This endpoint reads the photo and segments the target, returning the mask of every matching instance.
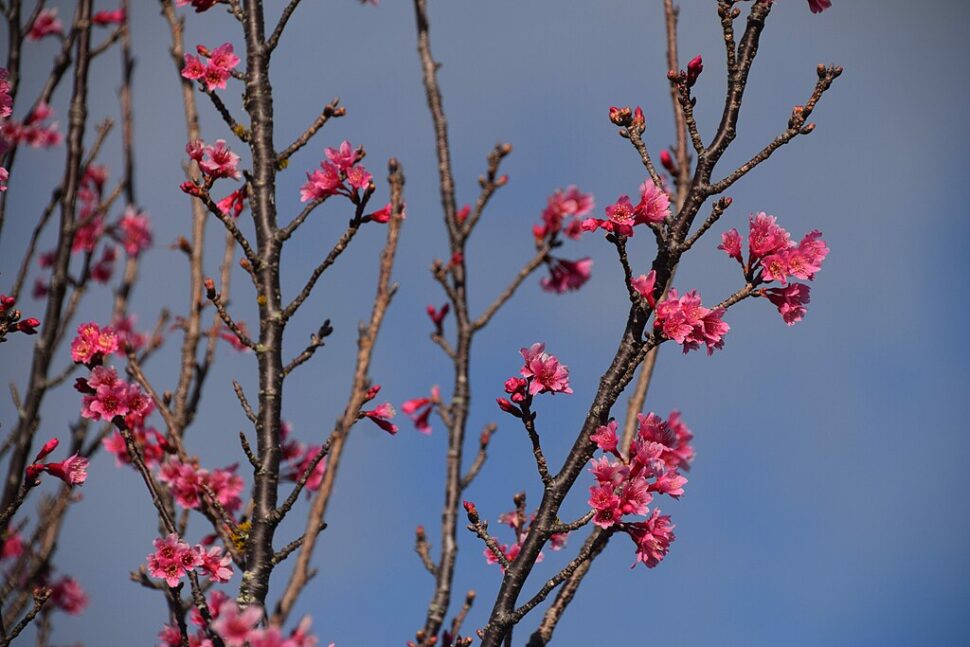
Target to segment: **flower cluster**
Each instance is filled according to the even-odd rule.
[[[359,191],[366,190],[374,177],[363,166],[357,163],[363,156],[363,151],[353,149],[349,141],[344,140],[338,148],[325,148],[326,159],[320,165],[320,169],[307,174],[307,181],[301,189],[301,202],[324,200],[333,195],[344,195],[350,198],[357,199]]]
[[[79,582],[72,577],[65,575],[48,585],[52,591],[51,600],[57,608],[71,615],[77,615],[83,612],[87,608],[89,601],[87,594],[81,586]]]
[[[88,459],[80,456],[76,453],[63,461],[47,463],[42,462],[48,455],[56,449],[59,443],[58,438],[51,438],[40,450],[31,464],[27,466],[25,471],[27,479],[31,484],[36,484],[41,473],[46,472],[60,479],[69,486],[82,485],[87,477]]]
[[[683,345],[684,353],[698,349],[702,344],[706,346],[709,356],[714,350],[723,348],[723,337],[731,327],[720,319],[726,311],[722,308],[709,309],[702,306],[699,294],[692,290],[681,297],[675,289],[671,289],[663,300],[656,305],[654,325],[665,337]]]
[[[154,403],[141,389],[139,385],[129,383],[119,378],[114,368],[102,366],[95,366],[88,378],[78,378],[75,383],[76,390],[83,394],[81,416],[96,421],[100,420],[113,421],[117,417],[123,418],[125,426],[131,430],[143,425],[146,418],[154,410]]]
[[[182,507],[188,509],[196,509],[200,507],[203,494],[211,494],[226,512],[232,513],[240,509],[242,505],[240,495],[244,487],[243,479],[235,473],[236,465],[210,471],[200,467],[196,462],[185,463],[176,458],[171,458],[160,466],[158,473],[158,480],[167,485],[175,501]]]
[[[99,365],[105,357],[119,350],[119,338],[111,326],[100,327],[97,323],[87,322],[78,326],[77,333],[71,344],[71,357],[74,362],[91,366]]]
[[[124,23],[126,19],[125,8],[118,8],[113,10],[103,10],[96,12],[92,15],[91,21],[93,25],[102,26],[106,26],[114,24],[120,25]]]
[[[528,407],[534,395],[542,393],[573,393],[568,381],[569,377],[568,367],[560,363],[558,358],[545,352],[544,343],[536,343],[528,348],[521,348],[520,353],[524,360],[524,365],[520,371],[521,378],[513,376],[505,381],[504,388],[510,399],[497,398],[497,403],[501,409],[517,417],[523,417],[523,411],[518,404]]]
[[[547,243],[551,248],[560,245],[560,234],[576,241],[583,233],[581,218],[592,210],[594,203],[593,195],[582,193],[576,186],[570,186],[566,190],[558,189],[548,198],[546,206],[541,215],[542,223],[534,226],[533,231],[537,243]],[[560,293],[577,290],[589,280],[592,261],[589,257],[576,260],[568,260],[550,255],[544,260],[551,276],[541,279],[540,286],[546,291]]]
[[[240,60],[235,54],[231,43],[225,43],[211,51],[201,45],[196,46],[200,58],[190,54],[185,54],[184,63],[181,74],[185,79],[202,81],[209,92],[218,89],[225,89],[227,82]],[[203,63],[201,59],[208,59],[208,64]]]
[[[54,111],[46,102],[40,101],[22,122],[7,118],[0,126],[0,153],[15,145],[25,144],[35,148],[49,148],[60,144],[63,138],[59,131],[57,122],[49,122],[48,120],[53,117]]]
[[[420,397],[405,401],[402,405],[403,412],[411,418],[417,430],[426,435],[430,435],[431,431],[429,420],[430,415],[434,408],[441,403],[439,387],[436,385],[431,388],[430,396],[426,397]]]
[[[311,622],[309,617],[304,617],[297,626],[288,636],[284,635],[278,626],[259,627],[264,611],[255,604],[240,610],[235,602],[219,591],[213,591],[206,602],[212,618],[211,628],[218,636],[226,647],[292,647],[315,647],[318,643],[317,638],[310,633]],[[176,626],[166,624],[159,636],[162,647],[178,647],[182,646],[180,629]],[[200,628],[196,635],[190,638],[189,643],[191,647],[212,647],[212,642],[206,636],[205,632]],[[193,609],[192,616],[193,624],[202,627],[204,622],[197,610]],[[328,647],[335,647],[333,642]]]
[[[597,482],[590,489],[589,503],[594,512],[593,523],[602,528],[616,527],[629,535],[637,547],[637,560],[652,568],[662,560],[674,538],[669,516],[661,515],[657,508],[651,513],[649,507],[655,494],[679,498],[687,481],[680,470],[688,470],[695,453],[690,443],[693,435],[683,422],[679,413],[675,411],[665,421],[654,414],[638,414],[638,430],[627,457],[619,451],[615,420],[600,427],[589,437],[605,455],[591,461],[591,471]],[[647,521],[629,522],[623,520],[627,515],[646,516]]]
[[[794,283],[789,284],[789,278],[812,280],[821,267],[829,251],[820,231],[814,230],[808,233],[796,245],[787,231],[777,225],[776,218],[762,212],[749,217],[748,252],[746,261],[742,253],[742,237],[735,228],[722,234],[722,242],[718,247],[741,264],[746,280],[755,285],[777,281],[782,287],[761,290],[760,295],[766,297],[777,307],[787,325],[793,325],[804,317],[806,310],[804,306],[810,302],[810,287],[804,284]]]
[[[11,333],[18,332],[29,335],[36,334],[40,321],[35,317],[21,318],[22,314],[20,310],[15,308],[16,303],[16,299],[11,296],[0,294],[0,343],[6,341],[6,334]]]
[[[281,468],[282,478],[296,482],[300,480],[310,467],[314,459],[320,453],[321,445],[307,445],[291,437],[292,433],[292,427],[288,421],[282,421],[280,435],[281,461],[288,464]],[[304,486],[309,497],[310,493],[319,489],[326,470],[326,456],[318,462],[309,476]]]
[[[152,577],[163,579],[169,587],[178,587],[182,577],[189,572],[199,572],[215,582],[228,582],[233,573],[230,556],[217,546],[206,547],[201,544],[191,547],[176,534],[172,533],[164,538],[158,538],[153,541],[155,551],[147,556],[148,570]]]
[[[150,222],[148,217],[130,205],[124,212],[115,229],[115,235],[129,256],[137,257],[152,244],[152,236]]]
[[[621,236],[630,237],[634,235],[633,227],[640,224],[656,225],[663,222],[670,214],[670,200],[666,191],[659,187],[651,180],[647,179],[640,187],[640,200],[637,205],[633,205],[628,195],[623,195],[614,203],[606,207],[605,212],[607,219],[588,218],[582,222],[582,229],[586,231],[594,231],[599,228]]]
[[[2,133],[5,121],[12,113],[12,107],[13,101],[10,93],[11,87],[8,79],[9,73],[6,68],[0,68],[0,133]],[[0,193],[7,190],[6,182],[9,176],[8,171],[2,166],[0,166]],[[5,152],[4,138],[0,137],[0,156]]]

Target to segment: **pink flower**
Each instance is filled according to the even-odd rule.
[[[205,76],[206,70],[205,66],[199,58],[191,54],[184,54],[184,64],[181,73],[181,77],[191,80],[197,80],[201,79]]]
[[[617,424],[615,420],[610,420],[608,425],[598,427],[596,431],[590,435],[590,440],[596,443],[600,450],[611,453],[617,451],[618,440],[616,432]]]
[[[32,24],[26,36],[27,40],[36,41],[48,36],[63,34],[63,26],[58,16],[56,8],[45,8],[40,11]]]
[[[636,222],[636,218],[635,209],[628,196],[624,195],[619,198],[617,202],[606,207],[605,211],[611,226],[605,228],[620,235],[629,236],[633,235],[632,227]]]
[[[550,256],[547,263],[550,271],[550,277],[541,279],[540,284],[544,290],[561,294],[568,291],[578,290],[590,279],[590,269],[593,261],[588,257],[572,261]]]
[[[659,509],[655,509],[651,517],[646,521],[630,525],[628,532],[637,547],[637,561],[644,563],[649,568],[656,567],[668,553],[670,545],[675,539],[673,531],[674,526],[670,522],[670,517],[666,515],[661,515]]]
[[[219,617],[213,621],[211,628],[220,636],[227,647],[243,647],[262,618],[262,609],[254,604],[240,611],[235,601],[230,600],[225,603],[220,610]]]
[[[339,149],[329,148],[325,148],[325,154],[328,160],[343,172],[347,172],[357,163],[357,153],[352,147],[349,141],[345,140],[340,144]]]
[[[813,13],[819,13],[832,6],[831,1],[829,0],[808,0],[810,8]]]
[[[568,383],[568,368],[560,363],[556,357],[544,352],[544,343],[536,343],[528,348],[519,349],[525,363],[520,373],[523,377],[530,378],[529,391],[530,395],[547,392],[554,393],[560,392],[570,394],[572,390]]]
[[[367,171],[363,166],[357,165],[346,171],[347,180],[350,185],[359,190],[363,190],[367,188],[372,179],[372,174]]]
[[[384,224],[390,221],[393,211],[393,206],[388,202],[385,206],[365,216],[374,222]],[[403,217],[403,210],[402,212],[402,219]]]
[[[112,320],[112,328],[118,340],[118,349],[115,351],[116,355],[125,355],[125,349],[129,346],[136,351],[141,349],[146,344],[146,335],[135,330],[135,325],[136,319],[135,315],[128,315],[123,317],[119,315]]]
[[[546,207],[541,215],[543,224],[535,226],[534,233],[537,239],[543,240],[564,231],[569,238],[578,238],[582,230],[578,219],[591,211],[594,205],[593,194],[584,194],[576,186],[570,186],[566,190],[558,189],[548,198]]]
[[[438,387],[434,386],[432,388],[430,397],[415,398],[404,402],[401,407],[403,412],[410,417],[414,423],[417,430],[426,435],[430,435],[431,429],[429,422],[429,417],[435,405],[440,402],[440,393]]]
[[[233,217],[238,218],[244,209],[245,205],[246,196],[243,190],[236,190],[218,202],[217,206],[222,213]]]
[[[645,298],[650,306],[654,307],[656,302],[654,294],[656,279],[656,272],[652,269],[649,274],[635,277],[631,280],[632,287],[644,298]]]
[[[296,481],[303,477],[303,476],[310,467],[313,460],[321,450],[321,446],[315,445],[311,445],[305,449],[301,459],[290,471],[286,476],[291,480]],[[323,477],[326,471],[326,456],[315,465],[313,471],[308,478],[305,484],[308,496],[310,492],[317,491],[322,483]]]
[[[648,179],[640,186],[641,200],[636,210],[640,213],[640,222],[644,221],[648,223],[661,223],[670,215],[670,211],[669,207],[670,203],[669,197],[665,191],[657,186],[652,180]]]
[[[689,61],[687,68],[687,81],[688,87],[693,86],[696,82],[703,70],[703,64],[702,57],[699,55]]]
[[[222,0],[176,0],[176,6],[181,7],[191,5],[198,14],[209,9]]]
[[[23,554],[24,549],[22,540],[18,532],[15,530],[9,533],[3,541],[2,548],[0,551],[0,559],[18,558]]]
[[[369,418],[378,426],[392,435],[397,433],[398,427],[389,420],[396,415],[396,412],[390,403],[382,403],[373,409],[366,411],[361,411],[360,416]]]
[[[231,152],[224,140],[218,139],[214,145],[204,147],[205,157],[198,163],[203,172],[214,178],[219,178],[230,177],[238,180],[241,175],[237,167],[240,160],[239,156]]]
[[[231,566],[231,558],[229,554],[223,554],[223,550],[217,546],[210,547],[207,552],[203,546],[198,545],[195,549],[199,556],[200,562],[199,566],[203,573],[207,575],[210,579],[216,582],[224,583],[229,581],[233,574]]]
[[[595,511],[593,523],[602,528],[608,528],[615,524],[621,517],[620,509],[620,499],[614,492],[613,487],[606,485],[595,486],[590,488],[590,496],[588,503]]]
[[[691,291],[680,297],[675,289],[671,289],[665,299],[656,306],[655,315],[655,327],[659,329],[665,337],[683,345],[684,353],[699,348],[700,344],[706,345],[709,354],[723,347],[723,337],[731,328],[720,319],[724,312],[723,308],[711,310],[703,307],[699,296],[696,291]]]
[[[120,24],[124,23],[126,16],[123,8],[119,8],[114,10],[103,10],[95,13],[92,17],[92,22],[94,25],[105,26],[112,24]]]
[[[722,243],[717,247],[739,262],[743,262],[741,252],[741,237],[737,229],[732,229],[722,234]]]
[[[776,217],[760,212],[750,218],[749,247],[751,261],[788,248],[790,239],[789,233],[776,224]]]
[[[230,600],[229,596],[220,590],[214,589],[207,595],[207,604],[210,613],[213,620],[219,617],[222,608],[225,603]],[[197,626],[203,626],[205,622],[198,608],[193,606],[190,615],[190,621]]]
[[[230,70],[234,68],[239,64],[240,60],[238,56],[234,54],[233,44],[227,42],[221,45],[211,52],[209,56],[210,65],[226,70]]]
[[[802,319],[806,313],[805,304],[810,303],[810,286],[797,283],[793,283],[783,288],[774,288],[765,290],[765,295],[777,308],[787,325],[793,325]]]
[[[311,174],[307,172],[307,181],[301,189],[301,202],[321,200],[338,193],[344,188],[339,168],[329,161],[324,161],[321,165],[321,170],[316,170]]]
[[[65,576],[51,585],[52,593],[52,600],[55,606],[69,614],[74,615],[82,613],[87,606],[89,601],[87,595],[78,582],[73,577]]]
[[[88,459],[80,456],[76,453],[63,461],[56,463],[46,463],[43,470],[60,479],[70,486],[81,485],[85,482],[87,475]]]
[[[8,181],[9,175],[8,171],[0,165],[0,192],[3,192],[7,190],[7,186],[6,182]]]
[[[129,256],[135,257],[150,246],[152,242],[152,236],[150,224],[148,217],[141,214],[129,205],[118,224],[122,234],[121,242]]]
[[[12,107],[13,101],[10,95],[11,86],[8,79],[9,75],[8,69],[0,68],[0,119],[5,119],[12,114]]]

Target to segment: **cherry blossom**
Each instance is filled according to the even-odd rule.
[[[529,393],[534,396],[538,393],[572,393],[568,380],[568,368],[560,363],[556,357],[544,352],[545,347],[543,343],[536,343],[528,348],[519,349],[525,363],[520,373],[523,377],[530,378]]]
[[[73,615],[77,615],[83,612],[88,606],[89,600],[87,595],[79,583],[73,578],[69,576],[65,576],[50,585],[52,593],[51,599],[55,606],[69,614]]]
[[[664,300],[657,304],[655,312],[655,326],[665,337],[683,345],[684,352],[697,349],[702,344],[706,345],[709,356],[715,349],[723,348],[723,337],[730,329],[729,325],[721,320],[724,308],[709,309],[702,306],[699,294],[692,290],[681,297],[675,289],[671,289]]]
[[[588,257],[572,261],[550,256],[546,263],[551,273],[549,277],[541,279],[540,284],[543,289],[550,292],[561,293],[578,290],[590,279],[591,273],[592,260]]]
[[[148,217],[129,206],[118,223],[120,234],[119,238],[128,255],[135,257],[150,246],[152,242],[151,226]]]
[[[38,13],[36,18],[31,25],[26,35],[27,40],[36,41],[49,36],[59,36],[63,35],[63,26],[58,16],[57,8],[44,8]]]

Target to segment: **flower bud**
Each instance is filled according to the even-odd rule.
[[[662,165],[671,175],[676,176],[678,175],[678,168],[670,152],[666,150],[662,150],[660,153],[660,160]]]
[[[468,518],[470,523],[476,524],[480,522],[480,517],[476,507],[474,503],[466,500],[463,501],[463,506],[466,511]]]
[[[35,457],[34,462],[37,463],[41,461],[57,448],[59,441],[57,438],[50,438],[43,446]]]
[[[40,325],[40,321],[36,318],[31,317],[21,321],[17,325],[18,330],[23,333],[29,335],[37,334],[36,328]]]
[[[702,57],[699,55],[689,61],[687,68],[687,83],[688,87],[692,87],[696,82],[703,70],[703,64]]]
[[[632,114],[630,108],[628,107],[619,108],[615,106],[611,106],[609,110],[609,117],[612,123],[621,127],[628,127],[632,122]]]
[[[631,126],[634,131],[638,133],[643,133],[645,129],[645,121],[643,113],[641,107],[637,106],[634,111],[632,126]]]
[[[216,298],[216,293],[214,280],[210,277],[206,277],[204,280],[204,285],[206,292],[207,298],[212,299]]]

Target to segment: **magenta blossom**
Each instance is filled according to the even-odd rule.
[[[520,353],[526,362],[520,372],[523,377],[531,378],[529,385],[529,394],[533,396],[539,393],[572,393],[568,380],[568,368],[560,363],[556,357],[544,352],[544,343],[536,343],[528,348],[520,348]]]
[[[572,261],[550,256],[547,264],[550,271],[550,277],[541,279],[540,284],[544,290],[561,294],[565,292],[577,290],[585,284],[590,278],[590,269],[593,261],[588,257]]]
[[[681,297],[675,289],[671,289],[665,299],[657,304],[655,312],[655,326],[665,337],[683,345],[684,352],[697,349],[702,343],[706,346],[709,354],[723,347],[723,336],[731,329],[721,318],[724,312],[724,308],[709,309],[702,306],[699,294],[692,290]]]

